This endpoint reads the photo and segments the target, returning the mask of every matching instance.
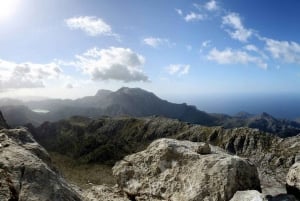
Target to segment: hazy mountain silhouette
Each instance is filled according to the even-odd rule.
[[[134,116],[138,117],[155,115],[182,120],[187,122],[206,125],[217,125],[218,119],[202,111],[198,110],[195,106],[191,106],[184,103],[180,104],[171,103],[158,97],[153,93],[137,88],[128,88],[124,87],[114,92],[106,90],[99,90],[95,96],[88,96],[74,100],[66,99],[65,100],[59,99],[51,99],[39,101],[32,101],[23,103],[26,107],[18,105],[19,106],[12,105],[3,107],[2,110],[8,122],[12,125],[17,125],[21,123],[32,123],[37,125],[45,121],[54,121],[67,118],[76,115],[85,116],[95,118],[105,115],[106,116]],[[40,114],[30,111],[33,109],[38,109],[50,110],[48,114]],[[22,114],[16,116],[23,118],[22,122],[14,117],[18,112]],[[37,119],[41,121],[36,121]]]
[[[36,126],[46,121],[56,121],[78,115],[93,118],[98,118],[104,116],[123,116],[144,117],[153,115],[176,119],[186,122],[210,126],[222,126],[226,128],[246,127],[255,128],[284,137],[296,135],[300,133],[300,123],[293,121],[277,119],[266,113],[255,115],[244,112],[240,112],[234,116],[230,116],[225,114],[209,114],[199,110],[194,106],[188,105],[184,103],[180,104],[171,103],[158,97],[154,94],[139,88],[131,88],[123,87],[116,91],[100,90],[93,96],[88,96],[74,100],[68,99],[50,99],[38,101],[23,102],[13,101],[6,101],[7,103],[12,102],[13,105],[0,107],[8,123],[13,126],[31,123]],[[33,112],[32,109],[42,109],[50,111],[45,114]],[[1,104],[5,101],[0,101]]]

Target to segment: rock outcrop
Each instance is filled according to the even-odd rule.
[[[286,184],[287,193],[292,194],[299,199],[300,199],[300,162],[296,162],[289,170],[288,175],[287,173]]]
[[[28,131],[24,128],[20,128],[16,129],[1,129],[0,132],[0,200],[19,201],[36,201],[40,200],[47,201],[78,201],[82,199],[51,166],[51,161],[47,152],[36,142]]]
[[[179,141],[171,139],[159,139],[150,144],[146,150],[127,156],[113,167],[113,173],[116,177],[119,188],[126,193],[130,200],[163,200],[182,201],[207,200],[221,201],[228,200],[233,196],[236,191],[253,189],[260,191],[260,183],[256,167],[249,161],[236,156],[232,156],[219,151],[215,147],[211,151],[207,143],[197,143],[186,141]]]

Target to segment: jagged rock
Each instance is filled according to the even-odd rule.
[[[181,141],[170,139],[159,139],[150,144],[146,150],[127,156],[113,167],[113,174],[116,176],[119,187],[133,200],[149,200],[153,199],[160,200],[184,201],[201,200],[211,200],[218,201],[229,200],[237,190],[246,190],[251,189],[260,191],[260,183],[257,171],[255,166],[247,160],[220,152],[216,153],[215,150],[210,154],[200,154],[196,151],[206,146],[204,143],[196,143],[188,141]]]
[[[287,193],[292,194],[297,198],[300,199],[300,162],[297,162],[290,168],[288,173],[287,176],[286,181],[286,185]]]
[[[82,198],[75,192],[72,189],[58,173],[51,168],[51,161],[47,152],[34,140],[29,132],[24,128],[20,128],[18,129],[4,129],[0,130],[0,142],[2,146],[0,148],[0,200],[21,201],[36,201],[41,200],[48,201],[52,200],[59,201],[78,201]]]

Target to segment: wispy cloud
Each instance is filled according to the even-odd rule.
[[[252,30],[248,29],[245,28],[239,15],[240,14],[234,13],[230,13],[223,17],[222,22],[223,26],[226,26],[231,29],[225,29],[229,34],[232,38],[238,40],[242,42],[247,42],[248,39],[252,36],[253,32]]]
[[[148,76],[146,76],[142,68],[145,62],[145,58],[128,48],[114,47],[109,47],[111,48],[105,49],[92,48],[80,55],[77,55],[76,58],[77,59],[74,63],[86,73],[91,76],[92,80],[116,80],[125,82],[142,81],[146,82],[149,81]]]
[[[243,47],[245,50],[246,50],[250,52],[254,52],[258,54],[264,58],[264,59],[268,59],[268,56],[256,46],[252,44],[249,44]]]
[[[172,43],[168,40],[170,39],[163,38],[149,37],[143,39],[143,43],[154,48],[158,48],[157,47],[165,45],[169,47],[172,47],[177,44],[173,43]]]
[[[55,62],[45,64],[31,63],[33,62],[16,63],[11,61],[1,60],[0,58],[0,89],[7,89],[30,88],[41,88],[45,86],[44,81],[57,78],[62,75],[62,71],[58,64],[54,63]]]
[[[184,64],[172,64],[170,65],[166,68],[167,72],[171,75],[175,75],[180,76],[185,75],[189,73],[190,65]]]
[[[201,46],[204,48],[209,47],[211,43],[211,40],[206,40],[202,42]]]
[[[73,30],[80,30],[84,31],[87,35],[95,37],[96,36],[112,36],[117,38],[118,39],[119,39],[119,35],[113,32],[111,26],[104,21],[103,19],[92,16],[81,16],[79,17],[74,17],[66,19],[65,22],[68,27]]]
[[[265,42],[266,47],[265,48],[272,56],[273,58],[283,60],[284,62],[291,63],[295,63],[300,64],[300,44],[297,43],[292,41],[291,42],[287,41],[280,41],[272,39],[266,38],[262,40],[266,41]]]
[[[178,15],[182,16],[183,14],[182,10],[181,9],[177,9],[176,7],[175,11],[176,11]]]
[[[211,11],[213,11],[218,10],[218,6],[216,1],[214,0],[210,0],[210,1],[206,3],[204,7],[208,10]]]
[[[211,46],[211,40],[206,40],[201,43],[200,52],[202,52],[206,49]]]
[[[206,19],[205,18],[205,16],[201,14],[192,12],[191,12],[185,16],[184,19],[186,22],[197,21]]]
[[[222,51],[217,50],[219,49],[213,48],[209,53],[207,56],[208,60],[214,61],[220,64],[254,64],[264,69],[267,69],[268,65],[259,57],[256,57],[251,55],[244,51],[237,50],[233,50],[229,48],[226,49]]]

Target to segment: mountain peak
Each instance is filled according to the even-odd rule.
[[[112,91],[103,89],[99,89],[101,90],[98,90],[95,96],[106,96],[110,94],[111,92],[112,94]]]
[[[155,96],[156,95],[151,92],[144,90],[140,88],[135,88],[123,87],[121,88],[115,92],[118,93],[124,94],[135,95],[151,95]]]

